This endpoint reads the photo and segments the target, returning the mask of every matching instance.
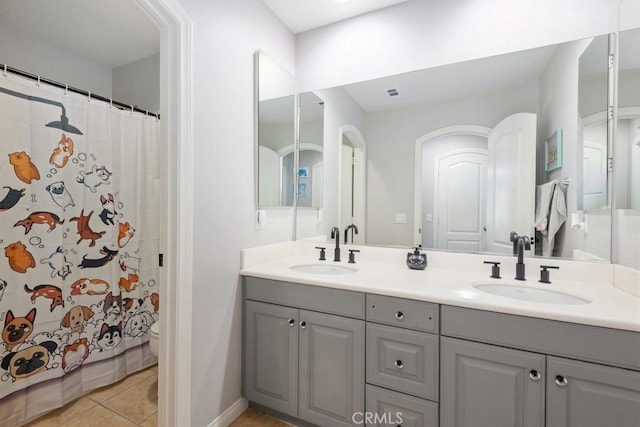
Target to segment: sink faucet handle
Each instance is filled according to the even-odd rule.
[[[540,278],[539,282],[542,283],[550,284],[551,283],[550,278],[550,273],[547,269],[559,269],[559,266],[549,266],[541,265]]]
[[[355,254],[356,252],[360,252],[360,250],[354,249],[349,249],[349,256],[348,263],[355,263]]]
[[[492,264],[491,275],[490,277],[499,279],[501,278],[500,273],[500,262],[488,261],[484,261],[485,264]]]
[[[315,247],[315,248],[320,250],[320,253],[319,260],[326,260],[326,254],[325,252],[326,248],[324,247]]]

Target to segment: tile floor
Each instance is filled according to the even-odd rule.
[[[96,390],[80,398],[29,423],[24,427],[133,427],[137,426],[146,427],[157,427],[157,364],[142,371],[135,373],[116,383]]]
[[[158,369],[156,365],[142,371],[135,373],[116,383],[96,390],[78,399],[31,422],[23,427],[157,427],[157,377]],[[244,411],[229,427],[288,427],[292,425],[249,408]]]

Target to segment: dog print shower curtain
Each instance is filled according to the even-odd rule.
[[[115,108],[110,104],[8,74],[0,76],[0,322],[2,329],[0,345],[0,424],[16,425],[93,389],[116,381],[155,362],[146,345],[150,326],[158,319],[159,299],[157,262],[160,223],[159,196],[160,175],[158,122],[154,117]]]

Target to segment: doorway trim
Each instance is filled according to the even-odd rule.
[[[347,224],[341,224],[342,214],[343,209],[342,202],[342,144],[343,136],[347,136],[351,142],[355,152],[359,153],[361,159],[362,167],[356,169],[354,183],[354,193],[361,195],[353,203],[362,207],[356,211],[360,212],[354,220],[355,223],[360,223],[359,230],[359,235],[363,242],[366,242],[366,222],[365,214],[366,208],[365,204],[366,184],[365,180],[366,174],[366,145],[365,140],[358,128],[353,125],[348,124],[340,127],[339,132],[337,156],[338,156],[338,195],[338,221],[339,227],[342,231]]]
[[[193,22],[177,0],[135,0],[137,4],[154,23],[160,32],[160,97],[163,186],[162,200],[163,214],[160,247],[165,256],[165,264],[160,270],[161,298],[158,383],[158,425],[163,426],[191,425],[191,376],[193,259],[192,255],[193,227],[193,151],[192,64]]]
[[[414,173],[414,206],[413,229],[413,236],[414,244],[422,244],[422,156],[423,144],[428,143],[437,138],[459,135],[472,135],[487,138],[492,129],[488,127],[476,125],[455,125],[437,129],[426,134],[416,139],[415,151],[414,156],[415,160]]]

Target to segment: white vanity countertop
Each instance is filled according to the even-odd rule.
[[[333,248],[327,243],[327,261],[318,261],[315,249],[295,244],[291,247],[286,245],[270,245],[267,250],[259,249],[257,257],[253,249],[243,251],[243,267],[240,275],[391,296],[469,308],[640,332],[640,298],[613,286],[613,268],[611,264],[598,264],[534,258],[526,258],[527,281],[513,281],[515,258],[485,255],[433,253],[428,252],[429,266],[424,270],[411,270],[403,263],[407,250],[349,246],[343,249],[342,262],[336,263],[332,261]],[[525,301],[494,295],[475,289],[473,284],[513,284],[575,295],[592,302],[586,304],[553,304]],[[358,269],[353,273],[329,275],[325,274],[310,274],[293,271],[290,267],[304,264],[340,265]],[[560,265],[560,270],[551,270],[551,284],[538,283],[540,265]],[[490,279],[490,265],[484,265],[482,260],[502,262],[502,279]],[[347,249],[360,248],[356,264],[347,264]],[[371,256],[366,257],[365,252],[372,252]]]

